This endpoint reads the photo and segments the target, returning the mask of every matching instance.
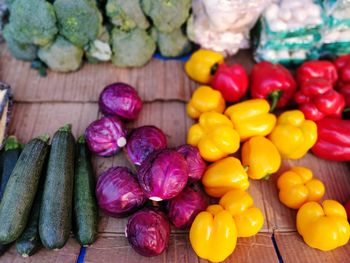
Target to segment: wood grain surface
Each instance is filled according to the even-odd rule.
[[[50,72],[46,78],[39,77],[37,73],[29,68],[29,64],[12,59],[4,47],[0,44],[0,79],[12,85],[16,101],[10,129],[23,143],[34,137],[46,133],[52,135],[58,128],[67,123],[73,123],[73,132],[76,137],[83,133],[87,125],[100,116],[97,103],[100,91],[109,83],[120,81],[130,83],[136,87],[145,102],[139,120],[126,124],[128,128],[149,124],[155,125],[164,130],[169,143],[169,148],[185,143],[187,130],[194,122],[186,116],[185,103],[189,98],[192,91],[197,85],[186,77],[183,71],[183,63],[176,61],[162,61],[154,59],[145,68],[128,70],[115,68],[112,64],[86,65],[78,72],[69,74],[62,74]],[[304,158],[297,161],[284,161],[280,170],[267,181],[252,181],[248,190],[253,196],[255,203],[264,213],[265,223],[260,233],[256,237],[239,239],[237,249],[226,262],[279,262],[272,240],[272,235],[275,235],[277,246],[284,262],[350,262],[350,244],[328,253],[321,253],[306,246],[295,231],[295,211],[284,207],[278,200],[278,193],[276,187],[276,180],[280,174],[291,166],[303,165],[312,169],[316,177],[322,180],[326,186],[326,198],[335,199],[343,203],[350,198],[350,169],[346,163],[324,161],[308,153]],[[125,263],[144,262],[204,262],[197,258],[190,246],[187,232],[173,229],[169,249],[161,256],[150,259],[139,256],[132,250],[123,234],[127,219],[117,219],[100,214],[99,237],[96,243],[86,251],[85,262],[121,262]],[[57,252],[49,252],[43,249],[35,256],[24,262],[75,262],[79,253],[79,245],[71,238],[65,248]],[[116,156],[109,158],[94,157],[93,162],[96,176],[112,166],[129,165],[122,151]],[[240,62],[250,71],[253,61],[247,52],[241,52],[236,56],[230,59],[230,63]],[[16,254],[13,248],[0,258],[0,262],[23,262]],[[319,260],[324,257],[326,261]]]

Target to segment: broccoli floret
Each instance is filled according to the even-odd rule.
[[[188,18],[191,6],[191,0],[142,0],[142,8],[146,15],[152,19],[153,23],[158,30],[162,32],[169,33],[180,27],[184,24],[187,19]]]
[[[184,55],[190,52],[191,50],[191,43],[183,32],[181,28],[177,29],[170,33],[163,33],[159,31],[155,28],[152,28],[152,32],[151,34],[153,38],[157,43],[158,49],[162,56],[167,57],[176,57]]]
[[[85,54],[88,61],[88,62],[93,63],[108,61],[111,59],[112,53],[111,48],[109,43],[110,39],[109,33],[106,27],[103,27],[103,29],[100,33],[98,38],[87,45],[85,49],[86,53]]]
[[[112,37],[111,41],[113,50],[112,63],[120,67],[137,67],[145,65],[152,57],[155,51],[156,47],[155,43],[145,30],[136,28],[130,31],[123,31],[115,27],[112,31]]]
[[[142,11],[139,0],[127,0],[129,1],[121,0],[108,0],[106,7],[106,13],[109,18],[111,23],[123,30],[129,30],[138,27],[142,29],[146,29],[149,27],[149,23]]]
[[[59,29],[56,26],[56,18],[53,6],[45,0],[16,0],[11,4],[10,11],[10,16],[9,20],[11,25],[10,30],[13,37],[17,42],[25,44],[33,44],[41,46],[47,45],[51,41],[53,40]]]
[[[92,0],[56,0],[54,3],[54,7],[56,12],[60,33],[62,35],[72,43],[77,46],[82,47],[97,38],[100,28],[102,25],[102,16],[99,10],[96,5],[96,2]]]
[[[34,60],[37,56],[37,46],[30,44],[21,44],[16,41],[13,37],[9,29],[9,25],[6,25],[3,31],[3,35],[7,43],[7,46],[9,50],[13,57],[20,60],[25,60],[29,61]]]
[[[54,42],[50,45],[40,48],[38,52],[38,57],[51,69],[55,71],[64,72],[75,71],[80,67],[82,63],[83,53],[83,49],[74,45],[62,37],[62,36],[58,36]]]

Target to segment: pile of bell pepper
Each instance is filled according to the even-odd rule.
[[[335,62],[321,61],[306,62],[297,69],[296,78],[283,66],[264,61],[254,65],[250,78],[242,66],[238,64],[227,65],[220,54],[206,50],[197,50],[185,65],[185,70],[190,77],[202,85],[195,90],[187,106],[187,114],[197,121],[188,131],[187,142],[197,147],[203,159],[211,163],[203,175],[202,182],[207,195],[220,199],[219,204],[211,205],[196,217],[190,231],[190,242],[199,257],[215,262],[222,261],[234,251],[237,237],[245,237],[255,235],[262,227],[264,220],[261,210],[253,206],[253,199],[246,191],[249,187],[249,178],[254,180],[265,179],[279,170],[282,159],[301,159],[311,148],[313,153],[323,158],[335,160],[350,160],[350,121],[342,120],[341,115],[345,107],[346,95],[342,90],[344,86],[350,86],[350,55]],[[279,197],[281,202],[290,208],[299,209],[297,217],[297,229],[308,245],[323,250],[329,250],[347,243],[350,237],[349,223],[344,218],[345,209],[334,200],[328,200],[323,203],[323,209],[317,202],[324,196],[325,188],[320,180],[313,178],[312,172],[304,167],[293,167],[288,171],[282,174],[278,181]],[[287,110],[277,116],[272,112],[292,104],[296,102],[300,109]],[[337,221],[338,227],[328,227],[326,222]],[[240,150],[240,159],[235,157]],[[333,218],[337,212],[340,218]],[[322,236],[323,241],[316,242]],[[247,98],[248,90],[251,98]],[[321,230],[323,234],[315,233]]]

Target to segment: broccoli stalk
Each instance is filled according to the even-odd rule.
[[[154,27],[153,26],[151,33],[152,37],[157,43],[159,51],[163,57],[176,57],[184,55],[190,52],[192,47],[190,42],[186,36],[183,32],[181,28],[176,29],[170,33],[164,33],[159,31]]]
[[[74,71],[78,69],[82,63],[83,53],[83,49],[74,45],[65,39],[61,36],[58,36],[54,42],[50,45],[40,48],[38,52],[38,57],[51,69],[55,71],[64,72]]]
[[[53,6],[45,0],[16,0],[11,3],[10,9],[9,30],[13,38],[19,43],[24,44],[33,44],[41,46],[47,45],[51,41],[53,40],[59,29],[56,26],[56,18]]]
[[[157,30],[165,33],[169,33],[181,27],[186,21],[189,16],[192,0],[141,0],[141,6],[145,14],[150,17],[153,23]]]
[[[82,47],[92,41],[96,39],[102,26],[102,16],[94,0],[56,0],[54,3],[54,7],[57,16],[60,34],[72,43],[77,46]]]
[[[154,40],[149,36],[145,30],[137,28],[129,31],[124,31],[115,27],[112,31],[112,36],[111,40],[113,52],[112,63],[120,67],[140,67],[146,64],[152,57],[155,51],[156,47]]]
[[[6,25],[4,29],[3,34],[5,40],[7,44],[7,48],[8,48],[12,56],[16,58],[16,59],[29,61],[34,60],[37,56],[37,46],[30,44],[22,44],[17,42],[13,37],[13,36],[10,31],[9,25]]]
[[[111,23],[117,27],[125,31],[133,29],[136,27],[143,29],[147,29],[149,27],[149,23],[142,11],[139,0],[127,0],[129,1],[121,0],[108,0],[106,7],[106,13],[109,18]]]

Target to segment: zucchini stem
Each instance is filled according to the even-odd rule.
[[[59,128],[59,131],[67,132],[71,132],[72,126],[72,124],[65,124],[63,127]]]
[[[42,135],[38,137],[36,137],[46,143],[49,141],[50,137],[48,134],[43,134],[45,135]]]
[[[9,136],[6,141],[5,146],[5,151],[7,151],[15,149],[22,148],[22,144],[17,140],[16,136],[12,135],[13,136]]]
[[[78,139],[78,143],[80,144],[84,144],[86,141],[84,135],[80,135]]]

